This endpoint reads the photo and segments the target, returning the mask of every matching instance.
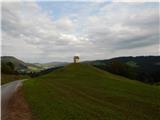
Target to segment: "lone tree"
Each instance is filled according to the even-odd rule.
[[[73,61],[74,59],[74,63],[78,63],[80,58],[78,57],[80,56],[74,56]]]

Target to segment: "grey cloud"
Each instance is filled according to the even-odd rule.
[[[114,48],[119,49],[130,49],[134,48],[135,50],[135,48],[144,47],[145,46],[146,47],[147,46],[159,44],[158,37],[159,36],[152,36],[148,38],[143,36],[144,37],[136,37],[132,39],[124,41],[118,42],[117,43]]]
[[[73,55],[80,54],[84,60],[91,59],[100,59],[122,55],[133,55],[146,54],[146,49],[152,53],[156,53],[152,46],[158,44],[159,29],[159,14],[157,8],[149,8],[143,4],[136,4],[137,7],[131,9],[128,4],[116,3],[116,6],[114,3],[106,4],[97,9],[96,14],[88,14],[92,12],[92,8],[88,8],[88,13],[86,7],[81,11],[81,10],[74,14],[76,15],[76,22],[71,18],[67,16],[63,16],[56,20],[53,20],[47,12],[43,10],[34,2],[17,2],[13,3],[12,2],[8,3],[2,3],[2,43],[3,45],[2,50],[3,55],[14,55],[20,58],[24,58],[31,61],[36,62],[39,60],[40,62],[49,61],[57,61],[62,59],[67,61],[71,60]],[[99,6],[99,3],[95,3],[93,7]],[[137,49],[141,49],[141,54],[136,51]],[[129,52],[122,53],[125,51],[123,50],[129,50]],[[143,7],[143,9],[139,8]]]
[[[144,4],[139,5],[139,7],[143,7],[143,9],[135,8],[135,12],[131,11],[129,7],[126,7],[125,3],[123,4],[119,3],[121,4],[117,7],[119,11],[115,10],[115,6],[111,4],[106,7],[107,8],[101,9],[107,13],[102,15],[104,16],[96,16],[92,17],[93,19],[89,24],[88,28],[90,29],[87,31],[89,36],[95,43],[101,47],[111,48],[111,50],[115,49],[116,50],[128,49],[133,48],[146,47],[150,45],[157,44],[158,44],[159,28],[159,17],[158,8],[148,8],[146,5],[146,9],[143,5]],[[120,10],[119,9],[123,9],[122,11]],[[117,26],[122,26],[120,27]]]

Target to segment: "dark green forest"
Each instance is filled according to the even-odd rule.
[[[127,77],[131,79],[135,79],[143,82],[152,84],[154,83],[159,84],[160,80],[160,56],[139,56],[137,57],[119,57],[111,59],[105,60],[101,60],[91,61],[85,62],[85,63],[93,65],[96,67],[112,73],[123,76]]]

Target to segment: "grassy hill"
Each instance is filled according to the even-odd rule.
[[[27,64],[24,62],[12,56],[3,56],[1,57],[1,64],[2,64],[2,68],[3,68],[3,65],[7,64],[7,63],[12,63],[14,65],[14,70],[27,69]],[[3,70],[3,69],[2,70]]]
[[[20,75],[15,72],[22,69],[24,70],[27,70],[27,66],[26,63],[25,63],[22,61],[14,57],[10,56],[1,56],[1,84],[3,84],[17,80],[24,79],[24,78],[28,78],[28,76]]]
[[[12,63],[14,67],[14,71],[23,71],[21,70],[26,71],[37,71],[43,68],[38,66],[37,66],[33,64],[24,62],[21,60],[15,57],[11,56],[2,56],[1,58],[2,70],[3,73],[3,69],[6,64],[11,63]]]
[[[108,73],[88,65],[80,64],[71,64],[67,66],[52,73],[46,74],[46,75],[25,81],[23,88],[23,92],[25,93],[25,97],[29,104],[31,108],[33,115],[33,120],[160,120],[160,88],[142,83],[137,81],[129,80],[129,79]]]

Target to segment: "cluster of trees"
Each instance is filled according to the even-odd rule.
[[[15,67],[13,63],[12,62],[8,62],[6,63],[2,63],[1,66],[1,72],[7,74],[14,74],[15,72]]]
[[[59,66],[61,67],[54,67],[42,70],[38,72],[31,72],[30,71],[29,76],[33,77],[37,77],[51,72],[61,68],[63,68],[63,66]]]
[[[149,66],[144,65],[146,66],[133,67],[123,62],[117,61],[113,61],[106,64],[104,64],[94,65],[94,66],[104,70],[110,72],[114,74],[120,75],[131,79],[135,79],[146,83],[150,83],[151,84],[160,82],[160,69],[159,67],[155,65],[150,66],[148,65]]]
[[[135,73],[135,69],[124,63],[118,61],[114,61],[109,64],[105,65],[94,65],[94,66],[109,72],[119,75],[134,79],[134,78],[136,74]]]

